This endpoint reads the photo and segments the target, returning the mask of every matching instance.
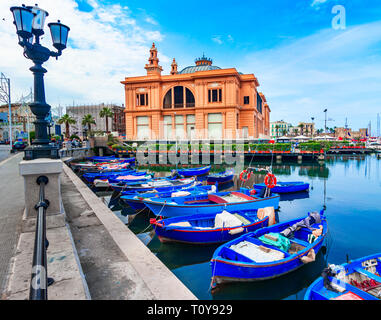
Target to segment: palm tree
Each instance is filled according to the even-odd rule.
[[[108,133],[109,132],[108,127],[108,118],[113,116],[113,113],[111,109],[107,107],[104,107],[100,112],[99,114],[101,118],[106,118],[106,133]]]
[[[90,114],[88,114],[84,116],[82,120],[82,124],[83,126],[87,126],[88,128],[89,134],[91,131],[91,125],[93,124],[95,125],[96,123],[92,115]]]
[[[67,114],[65,114],[58,120],[58,124],[65,124],[65,135],[68,140],[69,136],[69,133],[70,125],[72,125],[76,123],[76,120],[69,115]]]

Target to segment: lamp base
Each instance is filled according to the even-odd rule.
[[[59,150],[58,146],[50,144],[46,144],[48,145],[31,145],[24,149],[24,156],[23,160],[32,160],[40,158],[58,159],[60,158],[59,154]]]

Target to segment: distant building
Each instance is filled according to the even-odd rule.
[[[315,127],[314,123],[299,122],[298,125],[299,130],[298,134],[307,136],[311,136],[315,134]]]
[[[21,139],[27,139],[27,132],[34,131],[34,125],[33,123],[36,119],[34,115],[31,111],[28,105],[23,106],[19,103],[11,104],[12,122],[12,140]],[[9,141],[9,105],[0,105],[0,141],[5,140]]]
[[[362,139],[367,138],[367,128],[361,128],[357,131],[352,131],[352,129],[350,128],[338,127],[340,128],[335,128],[335,136],[336,138],[351,139]]]
[[[92,105],[70,106],[66,107],[66,113],[76,120],[76,124],[70,125],[70,135],[75,134],[79,136],[83,136],[86,128],[82,125],[82,121],[85,115],[91,114],[94,119],[96,124],[91,126],[91,131],[106,131],[106,118],[101,118],[99,114],[102,109],[106,107],[111,109],[113,113],[113,117],[108,118],[108,130],[112,132],[118,132],[119,135],[123,136],[125,133],[124,107],[115,105],[108,105],[103,103],[98,105]],[[65,127],[63,124],[63,132],[65,131]]]
[[[270,123],[270,134],[272,138],[275,138],[283,136],[289,134],[289,129],[293,126],[289,123],[285,122],[282,120],[281,121],[277,121],[273,122]]]
[[[145,76],[127,77],[121,82],[124,86],[125,94],[126,138],[130,140],[169,139],[209,139],[264,138],[269,136],[270,109],[264,95],[258,91],[259,83],[254,74],[242,74],[234,68],[223,69],[212,64],[212,60],[204,56],[195,60],[195,65],[189,66],[180,71],[174,58],[170,75],[161,75],[163,68],[159,65],[158,50],[153,43],[146,68],[147,73]]]

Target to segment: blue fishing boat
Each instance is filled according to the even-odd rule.
[[[220,212],[224,209],[228,211],[236,211],[249,210],[267,207],[273,207],[277,209],[279,205],[279,200],[280,196],[277,194],[273,194],[268,197],[263,198],[253,195],[251,190],[245,188],[241,188],[237,191],[218,192],[214,194],[204,194],[194,195],[178,198],[162,198],[148,199],[144,200],[145,205],[157,216],[159,214],[166,217],[185,216],[196,214],[201,214],[216,213]]]
[[[109,183],[112,189],[117,192],[144,192],[152,190],[156,190],[157,192],[164,191],[173,191],[185,187],[193,186],[195,182],[195,178],[185,178],[187,179],[166,180],[168,179],[156,180],[150,180],[142,183],[138,182],[124,183],[118,182],[120,183]]]
[[[134,157],[130,158],[121,158],[113,156],[94,156],[92,157],[88,157],[87,159],[93,162],[107,162],[122,161],[130,163],[135,162],[135,158]]]
[[[211,168],[210,164],[209,166],[194,168],[181,169],[177,169],[177,172],[181,175],[185,177],[189,177],[194,176],[204,175],[208,174]]]
[[[161,242],[178,242],[190,244],[211,244],[220,243],[232,240],[243,234],[254,231],[260,228],[268,226],[269,216],[258,219],[257,210],[230,212],[224,211],[219,213],[205,214],[198,214],[187,216],[183,216],[157,220],[152,218],[150,222],[154,226],[154,230]]]
[[[216,183],[220,184],[234,180],[233,179],[235,174],[233,170],[226,170],[226,171],[219,173],[213,174],[209,174],[206,180],[207,182],[207,184],[216,184]]]
[[[311,212],[306,218],[295,219],[268,227],[260,229],[254,232],[244,235],[221,246],[216,249],[211,260],[212,280],[212,287],[224,282],[245,281],[256,281],[275,278],[295,270],[314,260],[322,245],[327,232],[327,223],[323,211],[319,213],[315,212]]]
[[[145,176],[147,171],[139,172],[129,169],[128,170],[124,170],[105,172],[88,172],[83,174],[82,177],[89,183],[93,183],[95,179],[107,180],[110,179],[120,176],[130,175],[137,176]]]
[[[304,299],[307,300],[381,300],[381,253],[378,253],[357,259],[339,266],[334,265],[330,265],[323,271],[322,276],[317,279],[307,290]]]
[[[271,190],[272,192],[279,193],[290,193],[303,191],[307,191],[309,188],[309,184],[301,181],[297,181],[293,182],[277,182],[276,186]],[[259,184],[254,184],[254,186],[253,186],[256,190],[260,190],[266,188],[266,185],[263,183]]]
[[[178,190],[172,191],[164,191],[162,192],[152,191],[141,193],[129,193],[123,192],[123,195],[119,198],[131,207],[136,210],[141,210],[145,208],[144,200],[150,198],[170,198],[187,196],[191,194],[197,194],[212,193],[216,192],[216,186],[205,186],[199,185],[201,186],[189,187],[184,187]]]

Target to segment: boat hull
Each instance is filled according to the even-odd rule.
[[[177,172],[181,175],[185,177],[187,177],[203,175],[207,174],[210,171],[211,167],[212,166],[208,166],[206,167],[199,168],[183,169],[178,169]]]
[[[261,235],[271,232],[280,232],[302,219],[296,219],[286,222],[258,230],[248,235],[244,235],[217,248],[213,255],[210,263],[212,272],[212,282],[216,285],[228,282],[245,282],[260,281],[275,278],[296,270],[304,265],[300,258],[308,255],[312,248],[317,256],[323,244],[327,230],[326,220],[322,221],[323,227],[323,234],[314,242],[295,254],[289,255],[282,259],[269,262],[263,262],[259,263],[246,259],[238,253],[232,253],[233,255],[228,259],[221,253],[224,249],[247,239],[246,237],[251,237],[256,238]]]
[[[335,282],[341,287],[345,288],[345,291],[340,293],[329,290],[324,287],[324,281],[323,277],[319,277],[308,287],[303,300],[332,300],[330,299],[348,300],[343,298],[340,299],[340,296],[344,296],[349,294],[358,298],[362,300],[379,300],[374,296],[348,283],[338,280]],[[354,272],[358,270],[362,267],[362,262],[369,260],[374,259],[378,260],[378,272],[380,275],[381,269],[381,253],[378,253],[364,257],[363,257],[341,265],[347,274]],[[374,279],[381,284],[381,277],[373,274],[368,274]],[[330,277],[331,282],[333,277]]]
[[[256,221],[257,219],[250,218],[242,213],[242,216],[249,219],[250,223],[245,225],[229,228],[203,229],[198,229],[193,227],[179,228],[168,227],[169,224],[180,221],[187,221],[183,218],[169,218],[155,222],[154,229],[158,237],[161,242],[175,242],[200,245],[221,243],[229,241],[238,237],[246,233],[254,231],[260,228],[268,226],[269,217],[265,217],[264,219]],[[193,215],[189,218],[196,219],[214,219],[217,214],[213,214],[209,215]],[[234,233],[239,231],[239,233]]]
[[[239,211],[252,210],[267,207],[274,207],[274,209],[278,209],[279,205],[279,195],[273,195],[266,198],[250,201],[234,203],[211,204],[207,205],[182,205],[160,202],[144,201],[145,205],[156,215],[160,214],[161,215],[166,217],[170,217],[185,216],[196,214],[203,214],[218,213],[224,210],[229,212],[234,211]]]
[[[296,192],[307,191],[309,188],[309,184],[307,183],[292,183],[292,182],[288,184],[283,186],[281,185],[277,185],[273,188],[271,190],[272,192],[277,193],[291,193]],[[267,187],[266,186],[265,184],[256,184],[252,187],[257,190],[260,190]]]
[[[232,175],[222,176],[221,177],[215,176],[208,176],[207,180],[207,184],[223,183],[226,182],[233,180],[234,176],[234,174],[230,174]]]

